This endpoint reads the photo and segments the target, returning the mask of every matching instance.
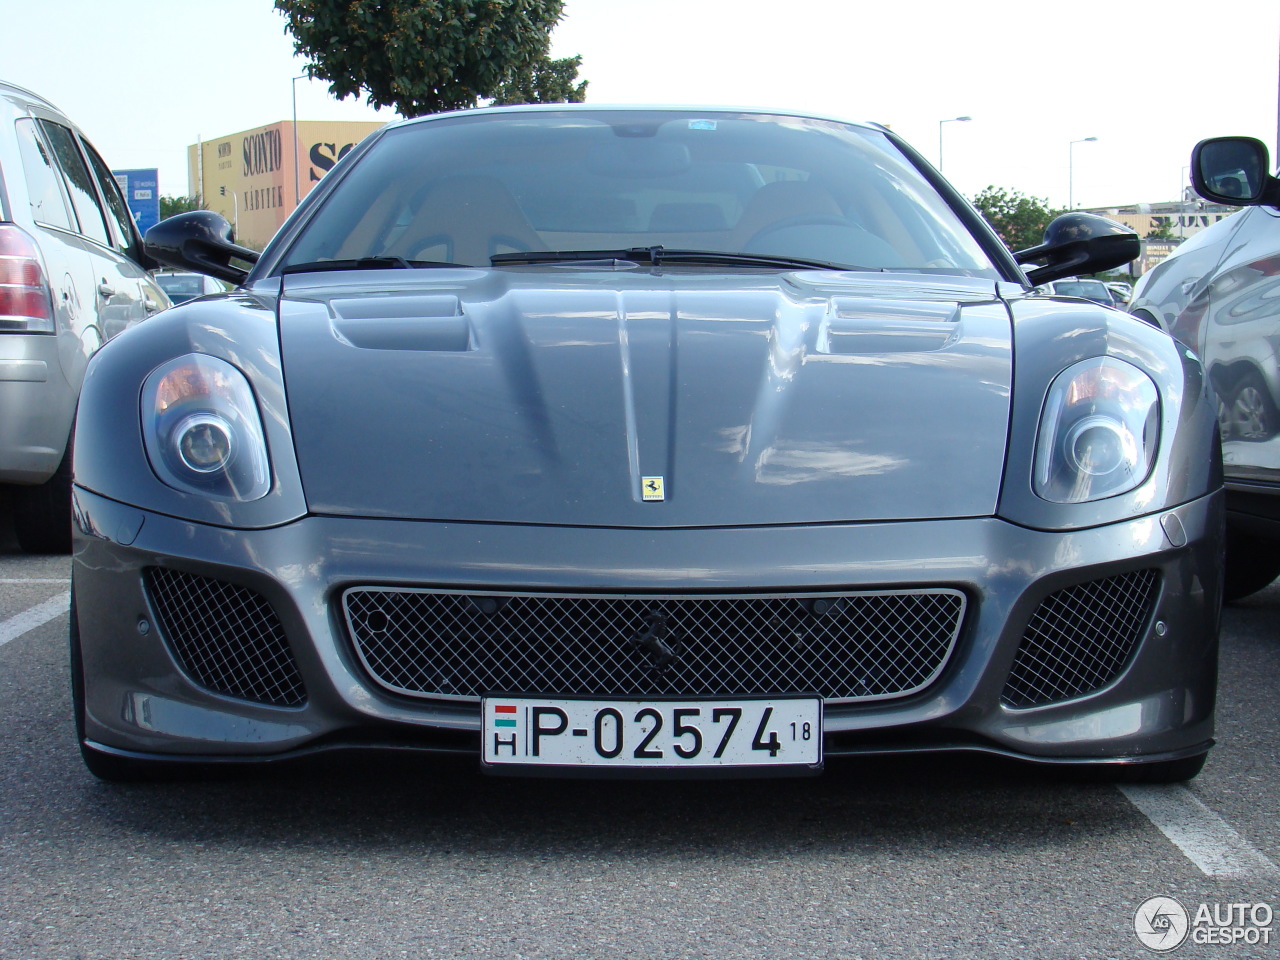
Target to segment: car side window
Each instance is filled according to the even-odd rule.
[[[19,148],[33,219],[39,223],[68,230],[77,230],[59,182],[60,178],[49,150],[41,139],[33,121],[23,117],[17,121],[16,126]]]
[[[118,183],[99,155],[86,141],[82,141],[101,192],[107,202],[107,214],[115,222],[117,239],[116,245],[119,250],[137,260],[136,231],[131,214],[121,193]]]
[[[106,224],[89,171],[78,149],[74,135],[67,127],[41,119],[40,123],[50,143],[56,160],[64,175],[66,184],[80,224],[80,233],[105,245],[110,245]]]

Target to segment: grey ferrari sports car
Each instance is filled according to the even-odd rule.
[[[261,255],[236,245],[223,218],[201,210],[159,223],[145,238],[152,257],[235,284],[234,291],[176,307],[104,345],[86,375],[74,442],[73,687],[79,739],[89,770],[108,779],[358,749],[470,754],[489,773],[600,776],[761,776],[818,772],[829,757],[969,751],[1156,781],[1194,777],[1212,744],[1223,517],[1216,403],[1199,359],[1161,331],[1106,306],[1027,294],[1036,284],[1110,268],[1135,256],[1138,238],[1108,220],[1071,213],[1052,223],[1042,245],[1011,255],[972,207],[885,127],[763,110],[553,106],[478,109],[396,123],[369,137],[320,182]]]

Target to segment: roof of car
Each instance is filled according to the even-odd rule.
[[[54,112],[61,114],[63,111],[46,99],[33,91],[7,81],[0,79],[0,93],[9,99],[19,99],[37,103]]]
[[[430,114],[394,122],[389,126],[403,126],[451,117],[483,115],[498,115],[515,113],[580,111],[585,112],[683,112],[772,115],[803,118],[853,124],[879,130],[888,129],[886,125],[870,121],[856,120],[807,110],[771,107],[692,104],[610,104],[588,103],[540,103],[481,107]]]

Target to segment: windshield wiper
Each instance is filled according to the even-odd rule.
[[[433,267],[466,267],[467,265],[448,262],[409,260],[396,256],[377,256],[351,259],[324,260],[288,265],[281,270],[281,274],[289,274],[313,272],[358,270],[367,269],[411,269]]]
[[[857,270],[881,269],[863,267],[805,258],[759,254],[679,249],[667,249],[660,245],[613,250],[535,251],[500,254],[490,257],[492,265],[586,262],[609,260],[658,265],[663,263],[723,265],[772,268],[785,267],[808,269]]]

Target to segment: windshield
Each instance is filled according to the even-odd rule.
[[[886,135],[873,129],[813,119],[727,112],[637,111],[531,111],[443,118],[389,129],[340,181],[274,269],[322,261],[393,257],[411,261],[482,266],[522,259],[511,254],[566,251],[585,254],[651,248],[776,257],[856,269],[921,271],[998,278],[999,274],[965,226]]]

